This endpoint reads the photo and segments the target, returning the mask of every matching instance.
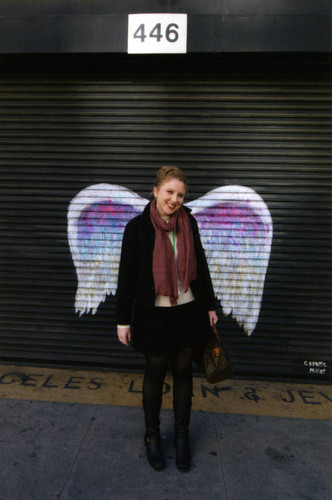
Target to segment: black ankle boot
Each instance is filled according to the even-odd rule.
[[[190,452],[190,447],[189,436],[188,431],[176,430],[175,433],[174,443],[176,448],[176,463],[177,469],[181,472],[189,472],[190,468],[190,459],[191,461]]]
[[[147,459],[152,468],[157,471],[161,471],[165,469],[165,463],[164,458],[162,454],[161,443],[161,439],[160,435],[159,430],[153,430],[147,429],[144,440],[146,448]]]
[[[161,471],[165,469],[165,462],[162,453],[160,431],[160,420],[159,416],[162,403],[162,398],[156,398],[147,401],[143,397],[143,403],[145,422],[146,431],[144,439],[148,461],[152,468],[157,471]]]

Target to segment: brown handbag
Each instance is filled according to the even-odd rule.
[[[205,347],[204,356],[204,367],[206,379],[210,383],[215,383],[233,377],[234,371],[227,349],[222,344],[218,332],[214,323],[211,328],[213,335]]]

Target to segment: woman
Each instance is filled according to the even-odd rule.
[[[162,167],[158,172],[153,190],[154,200],[148,204],[141,215],[131,220],[126,227],[123,239],[117,291],[117,319],[119,340],[126,346],[132,345],[134,349],[144,353],[146,357],[146,368],[143,385],[143,405],[146,425],[145,444],[149,463],[156,470],[163,470],[165,465],[160,442],[159,415],[162,403],[163,382],[169,363],[173,374],[173,394],[176,464],[179,471],[186,472],[190,469],[189,428],[192,394],[192,361],[195,351],[203,349],[209,334],[210,326],[218,320],[215,310],[215,297],[203,248],[200,239],[197,223],[187,208],[183,206],[188,184],[183,173],[178,167]],[[133,305],[134,309],[132,337],[130,325]]]

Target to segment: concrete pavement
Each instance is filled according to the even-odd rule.
[[[196,410],[192,414],[191,434],[192,448],[192,468],[188,474],[181,474],[176,470],[172,442],[173,415],[171,410],[162,409],[163,445],[168,467],[162,472],[154,472],[147,463],[143,443],[143,413],[138,407],[40,401],[0,398],[1,421],[0,432],[0,500],[191,500],[217,499],[222,500],[282,500],[286,499],[331,500],[332,496],[332,437],[330,420],[318,418],[296,418],[222,413]],[[316,405],[311,404],[314,413]]]

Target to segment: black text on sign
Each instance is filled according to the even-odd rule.
[[[134,54],[172,53],[187,53],[187,14],[130,14],[128,17],[128,53]]]

